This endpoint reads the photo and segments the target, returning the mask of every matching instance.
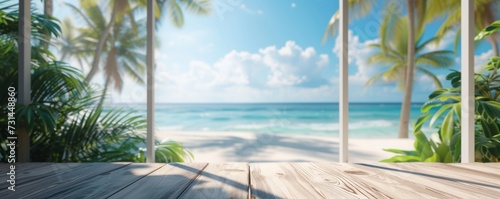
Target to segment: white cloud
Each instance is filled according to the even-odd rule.
[[[266,66],[270,67],[271,71],[267,83],[267,85],[274,87],[287,86],[295,86],[299,85],[307,87],[315,87],[327,83],[327,80],[320,76],[329,62],[328,55],[325,54],[317,55],[314,48],[310,47],[304,49],[292,41],[288,41],[282,48],[278,49],[274,46],[267,47],[259,51],[263,58],[263,62]]]
[[[329,62],[329,57],[325,54],[318,54],[314,48],[310,47],[304,48],[292,41],[288,41],[282,47],[271,46],[265,47],[254,53],[234,50],[213,63],[208,63],[196,60],[191,61],[187,67],[174,64],[166,64],[167,57],[157,52],[156,87],[156,98],[158,102],[256,102],[277,101],[334,101],[337,95],[334,91],[338,90],[337,86],[333,86],[328,77],[323,77]],[[127,86],[127,91],[122,94],[113,93],[113,102],[144,102],[146,94],[145,86]]]
[[[348,30],[348,50],[349,48],[348,59],[349,67],[357,67],[358,71],[354,74],[349,76],[349,81],[360,85],[364,85],[368,79],[378,72],[377,68],[371,66],[366,63],[367,58],[371,55],[376,52],[376,49],[368,46],[368,45],[379,42],[379,39],[369,40],[362,42],[360,41],[359,36],[355,35],[352,30]],[[334,53],[338,56],[340,56],[340,38],[337,36],[333,50]]]
[[[296,4],[294,3],[292,3],[291,6],[292,8],[296,8]]]
[[[204,93],[209,91],[214,92],[236,87],[248,90],[256,89],[259,90],[287,89],[294,87],[301,89],[317,89],[331,84],[324,76],[325,71],[329,63],[329,57],[325,54],[318,54],[315,49],[311,47],[303,48],[292,41],[288,41],[280,48],[273,46],[269,46],[261,49],[255,53],[233,50],[217,61],[211,64],[201,61],[194,60],[189,63],[186,70],[175,64],[169,66],[165,65],[167,57],[161,53],[157,53],[156,83],[164,89],[170,89],[179,92],[191,92]]]
[[[456,31],[448,31],[439,42],[440,43],[433,42],[427,45],[425,49],[424,48],[424,52],[428,52],[432,51],[448,49],[448,47],[454,43],[455,37],[457,33]]]

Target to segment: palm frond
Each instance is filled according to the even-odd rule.
[[[428,52],[423,54],[417,55],[415,62],[419,65],[425,65],[434,67],[439,68],[445,68],[453,66],[455,63],[455,61],[452,56],[454,52],[445,50],[440,50],[442,51],[436,51]]]
[[[211,0],[180,0],[185,6],[189,12],[190,11],[193,12],[197,14],[206,15],[210,14],[212,10],[212,7]]]
[[[438,77],[434,74],[431,72],[421,67],[417,67],[416,70],[423,73],[432,79],[437,88],[442,88],[442,84]]]
[[[184,16],[182,10],[177,2],[178,1],[171,0],[167,2],[169,2],[169,6],[167,8],[167,13],[170,19],[174,26],[178,27],[182,27],[184,23]]]
[[[438,37],[434,37],[430,39],[429,39],[426,41],[422,43],[418,42],[416,43],[419,43],[416,48],[415,53],[419,53],[420,52],[428,46],[426,45],[429,45],[434,42],[435,43],[436,43],[440,42]]]
[[[391,54],[385,54],[382,52],[381,52],[373,54],[371,57],[368,58],[367,63],[368,64],[386,64],[401,63],[405,61],[405,59],[400,59],[402,58],[394,56]]]
[[[370,13],[373,8],[374,5],[376,5],[376,1],[374,0],[349,0],[348,5],[349,13],[354,13],[354,15],[349,15],[351,16],[355,16],[355,18],[359,18],[365,16],[369,13]],[[339,19],[339,10],[332,15],[332,16],[325,30],[323,37],[323,42],[327,40],[329,37],[333,37],[336,33],[338,27]]]

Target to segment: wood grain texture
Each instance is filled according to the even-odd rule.
[[[364,183],[349,177],[348,175],[335,169],[331,169],[332,165],[327,163],[291,163],[292,167],[294,168],[298,175],[302,176],[307,183],[311,185],[323,198],[386,198],[385,195],[376,191],[372,190]]]
[[[475,184],[479,186],[484,185],[489,185],[487,186],[481,186],[484,187],[492,188],[496,190],[500,190],[500,180],[496,178],[492,177],[492,175],[488,173],[479,172],[472,169],[466,169],[458,167],[453,167],[448,164],[436,163],[431,164],[427,163],[412,163],[410,166],[418,171],[430,174],[439,176],[440,175],[446,176],[452,179],[456,179],[459,182],[465,183],[469,183],[474,182],[473,184]]]
[[[316,190],[312,185],[307,182],[306,177],[297,173],[296,169],[289,163],[251,163],[250,166],[251,190],[250,188],[251,198],[260,198],[264,199],[277,198],[323,198],[323,195]]]
[[[249,167],[248,163],[209,163],[196,179],[183,193],[180,198],[187,198],[185,199],[194,198],[200,199],[209,198],[215,198],[219,199],[234,198],[236,199],[249,197]]]
[[[131,184],[166,164],[154,163],[150,164],[140,163],[133,163],[111,171],[105,171],[103,172],[99,170],[93,171],[95,174],[93,177],[82,180],[62,184],[42,191],[36,194],[36,198],[105,198],[113,193],[117,190],[119,190]]]
[[[481,165],[486,166],[496,169],[500,169],[500,163],[484,163]]]
[[[130,185],[120,190],[118,190],[108,198],[118,198],[116,199],[129,198],[176,198],[181,195],[184,190],[198,177],[207,164],[208,163],[194,163],[184,164],[175,163],[171,164],[168,164],[153,172]]]
[[[473,181],[458,178],[451,172],[438,174],[434,172],[428,173],[423,172],[422,170],[429,170],[428,168],[431,164],[419,165],[412,163],[375,163],[373,164],[363,164],[363,166],[376,168],[392,175],[397,175],[408,180],[409,181],[431,187],[442,192],[446,192],[456,197],[453,198],[496,198],[500,193],[494,189],[489,189],[472,185]]]
[[[30,183],[35,183],[39,180],[62,173],[70,171],[82,166],[82,164],[76,163],[61,163],[57,164],[49,163],[20,163],[15,165],[16,171],[15,169],[16,174],[15,177],[16,183],[16,187],[19,187],[25,184]],[[0,183],[0,187],[7,187],[8,182],[2,180]]]
[[[75,167],[79,165],[79,164],[66,163],[60,164],[55,165],[50,163],[17,163],[19,164],[14,164],[15,168],[16,178],[16,185],[21,185],[27,182],[32,182],[61,171],[61,170]],[[3,164],[1,172],[3,174],[10,172],[10,164]],[[1,179],[0,183],[0,187],[7,187],[8,182]]]
[[[30,163],[18,163],[14,164],[17,172],[21,173],[22,172],[29,172],[29,170],[40,167],[54,164],[52,163],[45,163],[37,162],[34,162]],[[0,163],[0,172],[2,173],[7,172],[10,170],[10,166],[13,164],[4,163]]]
[[[490,178],[494,179],[500,179],[500,167],[498,168],[491,167],[489,166],[485,166],[488,164],[480,163],[455,163],[453,164],[447,164],[447,166],[455,167],[459,168],[460,173],[461,171],[470,173],[469,172],[473,174],[480,171],[480,175],[485,175]],[[498,180],[497,181],[494,182],[498,182]]]
[[[445,164],[437,163],[378,163],[364,164],[332,163],[284,163],[223,163],[217,164],[195,163],[178,164],[110,163],[36,163],[16,164],[16,192],[8,191],[6,183],[0,183],[5,188],[0,190],[0,198],[109,198],[168,198],[498,198],[500,194],[500,163]]]
[[[378,169],[373,169],[368,167],[364,167],[354,164],[345,164],[329,163],[332,165],[331,169],[337,170],[348,175],[348,178],[361,181],[369,188],[375,192],[383,193],[386,197],[391,198],[448,198],[453,196],[439,190],[413,182],[413,181],[388,172],[384,172]]]
[[[96,175],[126,166],[131,163],[83,163],[73,168],[65,169],[64,171],[55,173],[48,176],[42,179],[35,181],[26,183],[18,186],[16,184],[16,192],[14,193],[8,190],[0,192],[1,195],[6,194],[16,198],[39,198],[36,196],[45,190],[50,189],[57,189],[56,187],[69,183],[74,183],[79,181],[83,181]],[[56,163],[55,166],[59,166]]]

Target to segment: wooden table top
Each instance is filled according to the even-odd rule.
[[[2,177],[0,194],[1,198],[152,198],[260,198],[426,198],[500,198],[500,163],[451,164],[429,163],[381,163],[359,164],[326,162],[322,163],[300,162],[256,163],[235,162],[237,163],[181,163],[166,164],[126,163],[32,163],[16,164],[15,173],[15,191],[7,190],[10,185],[7,181],[10,164],[0,163]]]

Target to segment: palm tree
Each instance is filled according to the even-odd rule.
[[[408,77],[404,79],[408,82],[404,83],[405,89],[400,116],[399,131],[398,138],[407,138],[408,134],[409,120],[411,104],[412,93],[408,91],[413,91],[413,79],[415,48],[415,31],[422,32],[425,20],[427,0],[407,0],[408,19],[409,23],[407,26],[409,29],[407,33],[409,42],[407,53],[408,60],[406,66],[407,67],[406,72],[409,73],[404,75]],[[374,1],[368,0],[349,0],[349,9],[353,11],[357,17],[365,15],[371,11]],[[328,25],[324,35],[323,40],[327,39],[329,36],[333,36],[336,31],[335,27],[338,26],[339,13],[337,11],[332,17]],[[388,8],[389,14],[394,13],[394,4],[390,4]],[[417,24],[419,26],[415,26],[415,16],[418,19]],[[382,50],[386,50],[382,44]]]
[[[406,93],[412,93],[413,87],[408,85],[413,85],[413,76],[416,71],[430,77],[438,88],[442,87],[440,80],[428,68],[435,68],[437,69],[451,67],[454,63],[453,52],[447,50],[427,51],[427,46],[438,40],[437,36],[421,43],[421,34],[417,35],[420,39],[416,42],[410,42],[408,31],[412,31],[408,27],[410,22],[406,20],[402,17],[395,13],[390,13],[385,16],[380,29],[381,39],[380,43],[370,45],[380,50],[367,60],[367,64],[382,64],[389,67],[388,69],[373,76],[366,84],[371,85],[378,80],[382,80],[388,82],[392,82],[397,81],[398,87]],[[408,50],[415,52],[415,57],[409,55]],[[415,64],[415,68],[407,66],[410,64]],[[405,136],[408,130],[404,129]],[[411,73],[407,71],[412,69]]]
[[[62,32],[65,33],[55,40],[55,44],[59,47],[61,52],[59,60],[63,60],[62,61],[73,58],[78,62],[81,69],[83,70],[84,64],[88,64],[88,57],[93,54],[93,51],[85,46],[83,44],[82,40],[87,39],[82,35],[78,35],[79,28],[74,25],[71,18],[66,18],[62,23]]]
[[[123,76],[128,75],[134,79],[139,83],[145,83],[142,77],[145,70],[145,54],[140,50],[146,47],[145,23],[142,21],[133,22],[135,27],[129,25],[131,20],[135,20],[130,16],[124,16],[119,23],[113,23],[112,33],[104,43],[102,55],[104,59],[100,60],[103,64],[102,70],[105,72],[105,81],[103,91],[103,96],[107,93],[108,87],[113,83],[115,89],[121,91],[123,84]],[[71,45],[75,46],[76,51],[66,51],[76,56],[78,52],[91,57],[94,54],[87,52],[99,43],[98,38],[107,30],[106,21],[102,9],[95,4],[86,4],[82,4],[80,9],[76,9],[74,5],[70,5],[87,23],[87,28],[80,28],[81,35],[77,36],[79,43],[69,43],[69,48],[72,48]],[[99,105],[103,105],[104,97],[100,100]],[[97,72],[99,68],[94,70]]]
[[[101,62],[100,57],[103,54],[105,42],[109,37],[115,23],[120,23],[125,15],[129,16],[132,27],[136,27],[134,16],[131,10],[142,9],[146,9],[146,1],[142,0],[115,0],[110,2],[112,11],[108,22],[107,22],[105,27],[98,39],[95,49],[90,72],[89,72],[85,80],[89,81],[93,78],[99,67],[99,63]],[[197,14],[201,14],[205,15],[211,12],[211,0],[155,0],[156,19],[157,17],[160,24],[163,10],[166,6],[168,16],[176,27],[180,27],[183,25],[184,21],[183,13],[180,4],[184,5],[188,11],[191,11]],[[92,4],[91,6],[95,7],[98,5],[92,0],[81,0],[82,4]]]
[[[44,15],[49,18],[51,18],[53,15],[53,1],[51,0],[44,0]],[[51,38],[51,34],[47,33],[45,33],[44,40],[42,43],[42,45],[44,48],[48,48],[50,43]]]
[[[438,37],[442,37],[449,31],[460,24],[461,9],[460,8],[461,3],[457,0],[433,0],[428,3],[427,7],[427,11],[436,14],[433,16],[446,16],[445,20],[438,31],[437,34]],[[498,10],[500,9],[500,0],[474,0],[475,20],[475,26],[476,32],[480,31],[500,17]],[[500,55],[498,43],[499,42],[498,33],[497,33],[486,38],[491,45],[495,56],[499,56]],[[458,46],[459,34],[457,34],[455,40],[455,50]],[[427,16],[425,20],[428,21],[432,21],[436,19],[435,17]]]
[[[408,23],[407,28],[408,32],[407,50],[407,61],[404,88],[405,86],[403,99],[400,116],[400,120],[398,134],[398,138],[408,138],[409,120],[410,116],[411,102],[413,87],[413,83],[415,63],[414,64],[415,56],[415,12],[414,14],[416,6],[415,1],[417,0],[407,0]]]

